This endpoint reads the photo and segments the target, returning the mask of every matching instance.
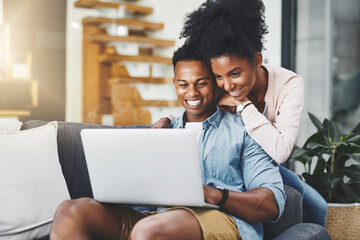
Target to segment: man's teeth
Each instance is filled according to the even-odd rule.
[[[239,90],[232,92],[230,90],[230,94],[234,95],[238,93],[239,92],[240,92],[241,89],[237,89]]]
[[[194,106],[200,104],[201,100],[197,100],[193,101],[188,100],[187,103],[190,105]]]

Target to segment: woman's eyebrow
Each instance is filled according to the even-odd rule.
[[[234,68],[227,73],[228,74],[230,74],[234,72],[235,71],[241,69],[238,67],[236,67]]]
[[[233,73],[235,71],[240,69],[240,67],[236,67],[234,68],[225,74],[228,74],[226,75]],[[220,75],[214,72],[213,71],[213,75],[216,76],[220,76]]]

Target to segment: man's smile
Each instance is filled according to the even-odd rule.
[[[192,106],[196,106],[200,104],[202,100],[200,99],[198,100],[184,100],[186,101],[188,105]]]

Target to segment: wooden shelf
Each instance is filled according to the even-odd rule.
[[[172,64],[172,60],[173,59],[164,57],[156,56],[145,56],[147,55],[142,56],[138,56],[120,55],[100,55],[99,57],[99,61],[102,62],[119,62],[123,61],[138,62],[145,62],[158,63],[162,63],[171,65]]]
[[[150,100],[152,101],[143,100],[136,87],[129,83],[143,83],[166,84],[172,83],[172,78],[135,77],[131,77],[126,67],[122,62],[135,62],[158,63],[172,65],[172,59],[168,57],[158,56],[153,56],[154,48],[175,47],[175,41],[152,38],[147,36],[147,31],[156,31],[164,28],[164,24],[160,23],[154,23],[140,19],[138,17],[153,13],[153,8],[133,4],[128,0],[128,2],[111,2],[92,0],[76,0],[75,7],[88,8],[112,8],[117,9],[121,6],[124,6],[126,13],[133,14],[135,18],[125,18],[87,17],[82,20],[83,32],[83,82],[82,86],[83,92],[82,116],[85,123],[101,123],[101,114],[112,114],[114,117],[114,123],[120,125],[147,124],[151,124],[151,112],[144,107],[178,107],[182,105],[176,100]],[[136,56],[130,55],[121,55],[116,49],[116,42],[133,43],[139,45],[139,52]],[[115,36],[107,34],[105,27],[112,24],[123,25],[129,27],[129,36]],[[149,65],[149,75],[152,75],[152,65]]]
[[[121,6],[124,6],[127,13],[135,15],[147,15],[153,13],[153,8],[149,7],[146,7],[138,5],[128,3],[120,2],[119,3],[115,2],[93,1],[95,0],[79,0],[74,3],[75,8],[76,7],[83,8],[112,8],[116,9]]]
[[[173,82],[171,78],[161,78],[143,77],[132,77],[120,76],[118,77],[113,77],[109,79],[109,83],[111,84],[116,83],[156,83],[160,84],[167,83],[171,83]]]
[[[0,110],[0,117],[19,117],[30,116],[30,111],[24,110]]]
[[[134,43],[145,44],[154,47],[171,47],[175,45],[175,41],[169,40],[165,40],[152,38],[141,36],[115,36],[104,34],[94,34],[85,39],[88,40],[102,43],[115,42],[129,42]]]
[[[176,100],[137,100],[131,99],[133,100],[119,100],[118,102],[118,106],[129,107],[129,106],[136,107],[181,107],[182,105]]]
[[[31,79],[12,79],[4,78],[0,78],[0,83],[4,83],[2,82],[9,83],[31,83],[35,81]]]
[[[155,23],[141,20],[137,19],[119,19],[100,17],[87,17],[82,20],[83,25],[93,25],[108,24],[115,23],[121,25],[125,25],[131,28],[133,28],[139,30],[144,30],[153,31],[160,30],[164,28],[164,24],[160,23]]]

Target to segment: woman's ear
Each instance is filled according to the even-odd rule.
[[[256,68],[260,68],[262,64],[262,54],[259,52],[258,51],[255,55],[254,62]]]

